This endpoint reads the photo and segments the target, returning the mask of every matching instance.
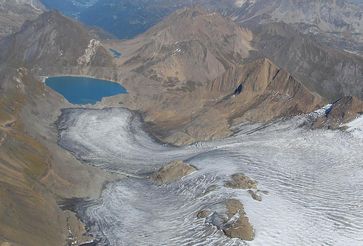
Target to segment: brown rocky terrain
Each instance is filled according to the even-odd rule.
[[[75,197],[98,197],[105,182],[116,178],[98,169],[85,166],[75,159],[71,154],[60,148],[57,144],[57,130],[54,123],[60,113],[60,108],[72,106],[45,86],[38,77],[34,77],[31,71],[33,64],[46,65],[48,57],[49,61],[65,63],[68,59],[60,61],[54,53],[59,46],[53,42],[59,42],[65,37],[59,36],[52,40],[47,38],[55,33],[60,34],[61,23],[57,24],[56,13],[48,13],[33,22],[26,23],[21,31],[8,38],[1,39],[1,46],[0,91],[1,95],[0,102],[0,184],[0,244],[13,245],[63,245],[67,242],[71,243],[88,241],[88,237],[84,235],[85,229],[73,213],[61,210],[57,204],[61,201]],[[82,39],[78,34],[82,34],[81,30],[77,30],[77,25],[73,26],[73,22],[68,22],[70,26],[62,27],[72,34],[72,28],[75,28],[74,37]],[[80,55],[87,47],[88,39],[79,50]],[[37,43],[29,42],[29,34]],[[45,51],[42,46],[50,48]],[[66,23],[68,19],[61,17]],[[47,28],[56,28],[51,31]],[[65,55],[69,56],[68,50]]]
[[[232,238],[238,238],[242,240],[248,241],[252,241],[255,237],[254,230],[247,217],[246,218],[246,213],[244,212],[244,208],[240,201],[239,201],[235,199],[230,199],[226,201],[226,203],[227,215],[229,219],[230,220],[233,216],[238,215],[238,219],[230,224],[223,230],[226,235]]]
[[[223,231],[226,236],[233,238],[238,238],[245,241],[250,241],[254,239],[255,235],[254,229],[249,220],[245,212],[243,204],[239,200],[235,199],[228,199],[221,204],[217,204],[211,207],[207,207],[197,212],[196,217],[200,219],[205,219],[206,223],[212,224]],[[241,189],[246,190],[251,196],[251,198],[257,201],[262,201],[262,197],[258,193],[262,192],[257,189],[257,182],[253,180],[247,176],[241,173],[237,173],[232,175],[231,176],[231,180],[225,182],[225,187],[233,189]],[[221,211],[221,209],[219,205],[223,206]]]
[[[262,201],[262,197],[259,194],[261,191],[257,189],[257,182],[253,180],[247,176],[241,173],[231,175],[231,180],[225,182],[225,187],[235,189],[240,189],[247,190],[250,195],[254,200],[258,201]]]
[[[80,242],[89,239],[83,235],[85,231],[84,227],[79,223],[74,214],[62,211],[58,206],[57,202],[74,197],[97,197],[100,193],[103,183],[107,180],[111,180],[112,176],[94,168],[84,166],[68,153],[57,145],[57,132],[53,123],[58,116],[60,107],[67,107],[58,96],[48,89],[39,81],[33,78],[26,68],[14,70],[1,70],[1,91],[2,95],[1,99],[0,122],[1,143],[0,154],[0,173],[1,177],[0,194],[1,199],[0,208],[0,243],[9,243],[9,245],[64,245],[67,239]]]
[[[240,7],[231,12],[237,22],[242,23],[251,22],[263,24],[274,22],[282,22],[288,24],[293,27],[301,33],[306,33],[322,42],[339,49],[348,49],[358,53],[362,54],[363,29],[361,24],[362,18],[362,6],[351,1],[339,0],[310,1],[308,0],[277,0],[273,1],[261,0],[250,1],[243,0],[239,1]]]
[[[61,15],[58,12],[52,11],[41,15],[34,21],[25,23],[19,32],[9,36],[0,41],[0,59],[9,66],[17,66],[22,65],[30,67],[34,70],[38,69],[43,73],[50,73],[57,70],[60,72],[66,67],[75,67],[77,66],[81,68],[88,65],[95,66],[112,66],[111,56],[99,43],[99,41],[93,37],[91,32],[79,23]],[[96,61],[94,57],[98,58]]]
[[[257,189],[257,182],[252,180],[248,177],[243,174],[235,174],[231,176],[231,180],[225,183],[225,186],[230,188],[239,189]]]
[[[206,219],[209,217],[217,216],[222,220],[222,224],[214,225],[223,231],[225,235],[231,238],[237,238],[246,241],[251,241],[255,238],[255,233],[253,227],[250,223],[248,218],[245,213],[243,204],[239,200],[235,199],[227,199],[222,205],[224,212],[219,213],[215,211],[208,209],[204,209],[199,211],[196,216],[200,219]],[[213,220],[211,223],[214,224]]]
[[[37,18],[41,13],[45,11],[45,7],[41,3],[40,1],[36,0],[18,0],[16,1],[6,0],[0,2],[0,38],[7,36],[19,30],[23,23],[29,20],[33,20]]]
[[[289,116],[310,112],[324,104],[324,99],[310,91],[286,72],[280,69],[268,60],[262,59],[247,64],[231,66],[225,73],[210,82],[196,86],[191,84],[184,89],[172,88],[166,90],[159,85],[159,92],[164,91],[166,93],[160,93],[158,97],[154,96],[149,99],[150,94],[139,97],[143,102],[148,104],[137,109],[145,112],[145,120],[151,124],[151,129],[155,135],[164,141],[180,144],[190,143],[196,141],[223,137],[231,134],[230,127],[241,122],[267,122],[280,117]],[[236,89],[241,86],[243,91],[234,95]],[[125,105],[131,105],[126,101]]]
[[[196,168],[184,162],[179,160],[180,161],[173,161],[164,166],[159,170],[152,175],[151,179],[159,185],[166,184],[177,181],[183,177],[188,175],[197,170],[196,169]]]
[[[251,41],[254,37],[252,33],[216,13],[210,13],[197,8],[180,10],[146,33],[133,40],[120,43],[105,43],[124,51],[124,56],[117,66],[128,71],[131,76],[123,79],[123,84],[130,93],[121,100],[125,106],[143,112],[151,131],[160,139],[167,142],[177,144],[186,144],[202,140],[224,137],[231,134],[230,127],[243,121],[252,122],[266,122],[280,117],[309,112],[319,107],[324,103],[324,99],[310,90],[288,73],[275,65],[269,59],[260,59],[249,61],[249,54],[254,50]],[[242,91],[234,96],[235,90],[241,86]]]
[[[363,100],[362,86],[363,70],[363,58],[354,54],[349,53],[323,44],[317,40],[300,33],[290,26],[283,23],[269,23],[261,25],[254,24],[248,25],[254,35],[254,47],[259,51],[253,55],[267,57],[271,60],[278,66],[286,70],[305,85],[309,89],[318,93],[329,100],[334,101],[344,96],[355,96]]]

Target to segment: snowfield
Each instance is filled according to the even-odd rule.
[[[363,245],[363,138],[356,137],[354,132],[349,132],[321,130],[310,130],[299,127],[307,118],[303,116],[269,125],[265,127],[242,126],[234,136],[222,140],[197,144],[180,148],[163,145],[155,141],[144,131],[139,119],[136,115],[124,109],[89,110],[85,109],[66,109],[58,121],[60,145],[72,152],[78,158],[92,165],[116,172],[145,176],[172,160],[184,160],[198,167],[197,171],[177,182],[168,185],[156,186],[146,179],[129,178],[108,185],[99,200],[85,203],[80,205],[81,214],[91,227],[91,233],[97,237],[100,242],[111,245],[266,245],[272,246],[276,245]],[[247,215],[255,229],[256,235],[254,242],[246,242],[229,238],[214,227],[205,223],[204,219],[197,219],[196,214],[200,209],[212,207],[228,198],[237,198],[244,204]],[[236,190],[227,188],[223,185],[230,175],[241,172],[258,181],[258,188],[263,191],[261,202],[253,200],[246,190]],[[363,119],[358,119],[351,127],[363,129]],[[214,190],[206,195],[203,194],[210,185],[216,185]]]
[[[347,131],[352,133],[353,134],[357,137],[359,137],[363,139],[363,116],[360,117],[345,125],[347,127],[348,127]]]

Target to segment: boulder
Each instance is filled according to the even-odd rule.
[[[262,197],[258,194],[256,194],[258,193],[252,190],[248,190],[248,192],[254,200],[258,201],[262,201]]]
[[[236,189],[257,189],[257,182],[253,180],[241,173],[239,174],[234,174],[231,176],[231,180],[226,182],[225,185],[225,187]]]

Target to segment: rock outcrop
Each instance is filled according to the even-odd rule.
[[[254,230],[248,219],[244,210],[244,208],[240,201],[239,201],[235,199],[230,199],[226,201],[226,204],[227,214],[229,221],[225,226],[223,230],[226,235],[227,236],[233,238],[238,238],[242,240],[248,241],[252,241],[254,239],[255,235]]]
[[[176,160],[178,161],[173,161],[169,163],[165,166],[160,169],[151,176],[151,179],[159,185],[166,184],[177,181],[178,180],[190,174],[195,171],[197,169],[189,164],[182,162],[184,161]]]
[[[211,224],[215,226],[219,229],[223,231],[225,235],[231,238],[237,238],[246,241],[251,241],[254,239],[255,235],[254,229],[249,220],[244,210],[244,206],[239,200],[235,199],[228,199],[222,204],[217,204],[222,206],[221,211],[213,211],[213,209],[208,209],[208,208],[200,210],[196,215],[198,219],[205,219],[205,223]]]
[[[325,114],[317,118],[313,125],[316,128],[320,128],[325,127],[333,129],[336,129],[362,115],[363,113],[363,101],[362,101],[355,97],[348,96],[340,99],[331,105],[333,106],[326,110]]]
[[[227,187],[237,189],[257,189],[257,182],[251,179],[243,174],[234,174],[231,176],[231,180],[226,182],[225,185]]]

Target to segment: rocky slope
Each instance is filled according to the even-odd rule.
[[[88,25],[100,27],[112,33],[121,39],[126,38],[131,38],[145,31],[176,10],[185,7],[191,7],[194,3],[210,10],[216,10],[224,15],[232,17],[238,22],[242,24],[249,23],[262,24],[277,22],[283,22],[292,25],[300,32],[310,35],[320,41],[327,43],[340,49],[345,49],[362,54],[363,50],[362,24],[362,5],[355,1],[331,0],[315,1],[279,0],[275,1],[259,0],[225,0],[221,1],[211,0],[196,0],[191,2],[182,0],[173,1],[169,0],[159,0],[147,1],[143,0],[125,1],[120,2],[116,0],[97,1],[93,0],[87,1],[66,1],[42,0],[51,9],[58,9],[67,15],[75,16]]]
[[[306,85],[310,89],[333,101],[341,97],[352,95],[363,98],[362,84],[363,72],[363,58],[359,56],[352,54],[324,45],[308,36],[300,33],[290,26],[283,23],[273,23],[261,25],[249,25],[254,35],[254,39],[255,47],[258,51],[257,56],[261,56],[268,57],[279,66],[287,70]]]
[[[45,9],[41,2],[37,0],[4,0],[0,2],[0,38],[4,37],[18,31],[25,21],[29,20],[33,20],[37,18]]]
[[[63,67],[92,65],[93,66],[104,66],[111,65],[111,56],[100,44],[96,37],[92,36],[91,32],[80,24],[59,14],[58,12],[52,11],[43,14],[35,20],[24,24],[20,31],[0,41],[0,59],[8,65],[16,64],[29,65],[33,68],[40,68],[43,72],[50,71]]]
[[[254,1],[237,1],[227,0],[223,1],[205,0],[195,2],[205,8],[219,11],[223,15],[231,17],[234,21],[250,29],[244,32],[251,38],[247,39],[258,57],[267,57],[280,67],[285,69],[311,90],[315,91],[333,101],[343,96],[353,95],[362,98],[363,57],[343,51],[348,47],[359,51],[359,45],[362,34],[362,19],[360,6],[342,1],[325,0],[321,1],[289,1],[285,0],[273,1],[258,0]],[[177,9],[188,6],[190,2],[161,0],[155,1],[137,1],[118,3],[110,0],[97,3],[89,9],[88,20],[82,20],[86,23],[93,25],[106,27],[113,31],[120,31],[131,30],[137,32],[126,37],[131,37],[147,29],[160,21],[166,15]],[[148,43],[148,50],[140,51],[140,60],[152,55],[144,53],[159,49],[163,45],[164,39],[148,36],[154,43]],[[147,73],[153,74],[156,79],[158,75],[155,71],[163,70],[164,75],[169,68],[150,68]],[[174,45],[173,50],[179,52],[181,47]],[[162,21],[165,27],[168,23],[168,18]],[[186,28],[178,28],[179,32],[184,33]],[[178,66],[170,57],[170,64]],[[174,74],[166,74],[173,81]],[[115,15],[122,19],[114,20]],[[100,9],[107,9],[107,11],[97,11]],[[158,57],[163,60],[169,57]],[[190,47],[198,45],[194,42]],[[205,24],[203,29],[209,27]],[[164,51],[164,56],[169,54]],[[209,33],[215,33],[212,29]],[[90,18],[96,16],[100,18]],[[211,39],[215,38],[212,34]],[[102,23],[93,23],[93,21]],[[215,73],[219,72],[218,68]]]
[[[41,0],[49,9],[56,9],[69,16],[75,17],[84,23],[90,26],[97,26],[113,34],[121,39],[132,38],[144,32],[151,27],[162,20],[166,16],[179,9],[187,6],[191,6],[193,2],[182,0],[155,0],[151,1],[141,0],[125,0],[121,1],[115,0],[105,0],[101,1],[93,0],[82,1],[78,0],[68,0],[60,2],[56,0]],[[208,8],[215,9],[217,8],[221,10],[235,7],[234,0],[225,0],[221,1],[211,0],[200,0],[194,2]]]
[[[313,124],[314,127],[319,128],[323,127],[333,129],[344,128],[344,124],[348,123],[352,121],[363,114],[363,102],[355,97],[348,96],[339,99],[330,106],[326,111],[324,115],[322,115],[315,120]]]
[[[250,42],[254,39],[251,32],[240,27],[231,21],[216,13],[207,12],[200,9],[185,9],[179,11],[167,18],[161,23],[136,39],[119,44],[119,49],[126,50],[121,67],[132,71],[133,75],[132,80],[125,79],[123,83],[129,91],[129,95],[121,101],[127,106],[145,113],[145,120],[150,123],[151,128],[158,137],[165,141],[182,144],[213,138],[217,138],[231,134],[230,127],[235,124],[242,122],[266,122],[280,117],[294,115],[311,111],[320,106],[325,101],[319,95],[310,90],[288,73],[267,59],[260,59],[249,61],[250,53],[255,51]]]
[[[363,18],[362,11],[362,6],[342,0],[303,1],[291,0],[279,0],[275,1],[259,0],[249,1],[251,0],[243,0],[239,2],[240,7],[232,14],[237,22],[244,23],[250,22],[259,23],[263,23],[282,22],[293,25],[298,30],[303,33],[310,34],[317,37],[322,41],[340,48],[362,53],[363,51],[363,27],[362,22]]]
[[[215,13],[210,13],[198,8],[196,9],[185,9],[178,11],[150,30],[139,38],[139,46],[125,64],[136,72],[140,72],[145,76],[164,83],[169,83],[168,87],[173,87],[173,84],[179,86],[188,81],[193,82],[204,82],[212,79],[225,72],[228,67],[241,61],[248,56],[249,52],[252,48],[250,42],[252,39],[251,33],[247,30],[241,28],[232,22]]]
[[[57,204],[65,199],[70,199],[74,197],[97,197],[100,193],[103,183],[115,178],[95,168],[84,166],[72,156],[57,145],[57,132],[54,123],[62,107],[70,106],[61,97],[50,90],[35,76],[32,70],[36,66],[43,65],[46,71],[47,58],[56,65],[67,63],[77,65],[77,55],[82,53],[87,47],[89,40],[85,39],[79,51],[72,50],[72,41],[78,42],[84,28],[55,13],[47,13],[35,20],[24,25],[21,31],[1,41],[0,94],[0,174],[1,178],[0,193],[0,245],[60,245],[83,242],[90,239],[84,235],[85,230],[74,214],[62,211]],[[58,59],[55,53],[65,39],[61,30],[67,31],[74,36],[67,41],[70,51],[65,50],[66,59]],[[73,51],[76,56],[70,57]]]
[[[239,1],[240,7],[237,18],[238,21],[243,22],[253,18],[259,18],[264,22],[270,22],[271,20],[277,22],[282,21],[289,24],[293,24],[304,23],[308,25],[314,26],[319,29],[326,32],[342,32],[346,31],[358,34],[362,34],[363,30],[361,23],[362,16],[360,7],[352,3],[346,1],[336,0],[308,1],[286,0],[269,1],[261,0],[256,0],[252,1],[248,0]]]

